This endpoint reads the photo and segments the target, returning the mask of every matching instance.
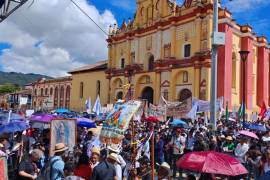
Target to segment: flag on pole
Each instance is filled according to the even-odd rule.
[[[261,115],[261,120],[264,118],[267,111],[266,106],[264,101],[263,104],[260,108],[261,108],[259,115],[260,117]]]
[[[243,114],[243,104],[241,104],[238,111],[238,120],[240,120],[242,118]]]
[[[226,117],[226,121],[228,121],[229,117],[228,103],[228,101],[226,101],[226,115],[225,113]]]
[[[98,115],[102,112],[102,108],[99,95],[98,95],[95,102],[93,109],[93,113],[94,112]]]
[[[91,103],[91,97],[90,97],[86,100],[85,104],[85,108],[87,113],[90,114],[91,112],[92,107],[90,106],[92,106]]]

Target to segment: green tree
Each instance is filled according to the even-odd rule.
[[[18,86],[11,84],[4,84],[6,85],[1,85],[0,88],[0,94],[3,94],[15,92],[15,91],[20,89],[19,86]]]

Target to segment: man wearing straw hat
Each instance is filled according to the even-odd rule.
[[[67,147],[66,147],[64,143],[59,143],[55,145],[54,156],[50,159],[51,171],[51,179],[54,180],[60,180],[64,178],[64,168],[65,164],[62,158],[65,154],[65,151],[69,148]]]

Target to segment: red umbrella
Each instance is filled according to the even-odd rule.
[[[247,174],[248,172],[244,166],[240,163],[240,161],[233,157],[222,153],[218,153],[213,151],[205,151],[203,152],[192,152],[185,155],[177,161],[177,167],[203,173],[217,174],[231,176],[236,176],[244,174]]]
[[[156,123],[160,121],[159,120],[157,117],[153,116],[150,116],[146,118],[145,121],[148,122]]]
[[[239,131],[239,134],[243,135],[257,139],[259,139],[259,138],[255,133],[248,131],[244,130],[240,130],[242,131]]]

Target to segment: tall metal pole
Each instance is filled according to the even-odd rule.
[[[242,118],[244,124],[245,122],[246,104],[246,66],[245,68],[246,64],[246,60],[245,59],[241,60],[243,61],[243,101],[242,99],[243,103],[243,111]]]
[[[213,22],[212,41],[212,48],[211,67],[211,90],[210,109],[210,122],[212,123],[214,131],[215,129],[216,131],[216,108],[217,90],[217,48],[218,48],[217,46],[213,44],[213,37],[215,32],[218,32],[218,0],[214,0],[213,7]]]

